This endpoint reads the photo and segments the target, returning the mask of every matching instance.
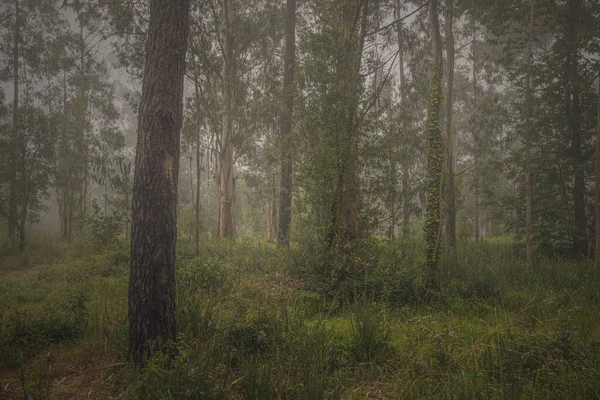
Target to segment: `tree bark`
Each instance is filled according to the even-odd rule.
[[[425,231],[427,287],[437,292],[441,289],[439,261],[439,239],[441,231],[442,211],[441,203],[442,199],[444,154],[444,145],[439,118],[442,97],[441,86],[441,78],[443,71],[442,48],[438,17],[438,0],[429,0],[429,12],[434,62],[431,80],[428,106],[427,135],[428,150],[427,161],[428,168]]]
[[[476,39],[476,34],[474,29],[472,47],[473,67],[472,73],[473,89],[473,139],[475,152],[474,183],[475,213],[474,211],[475,236],[475,240],[478,241],[480,236],[479,221],[479,149],[477,137],[477,84],[476,61],[475,47]]]
[[[180,151],[180,131],[182,122],[183,98],[183,85],[188,31],[190,0],[151,0],[149,23],[138,127],[138,134],[132,202],[132,220],[128,309],[129,327],[129,358],[136,363],[141,363],[152,353],[151,340],[162,347],[168,342],[176,340],[175,297],[175,255],[177,232],[177,187]]]
[[[286,17],[286,29],[284,63],[284,73],[283,84],[285,100],[285,109],[281,119],[280,131],[282,152],[280,184],[278,236],[277,241],[278,245],[289,247],[289,233],[291,222],[292,194],[293,183],[292,180],[292,164],[291,141],[292,133],[294,88],[293,84],[294,80],[295,46],[295,26],[296,0],[287,0]]]
[[[8,217],[8,237],[14,243],[17,224],[17,166],[16,157],[17,145],[20,135],[19,128],[19,56],[20,34],[20,7],[19,0],[15,0],[15,33],[13,60],[13,84],[14,88],[13,111],[13,127],[12,148],[10,152],[11,161],[10,170],[9,204]]]
[[[196,164],[196,191],[194,213],[194,217],[195,235],[194,239],[195,247],[195,256],[198,257],[200,252],[199,239],[200,208],[200,186],[201,178],[200,141],[200,127],[201,123],[200,106],[200,98],[198,77],[195,74],[194,79],[196,115],[196,144],[195,148]],[[191,198],[194,198],[193,193]]]
[[[598,78],[598,87],[597,122],[596,147],[595,162],[595,240],[595,261],[596,267],[600,267],[600,78]]]
[[[587,240],[585,200],[585,190],[584,169],[585,157],[582,152],[581,125],[581,84],[579,76],[578,43],[578,28],[581,10],[581,0],[568,0],[568,14],[566,24],[567,54],[565,65],[566,82],[567,86],[566,95],[566,105],[568,125],[571,138],[571,154],[574,164],[574,182],[573,191],[575,230],[573,234],[573,251],[576,257],[584,257],[587,253]]]
[[[447,152],[448,186],[447,202],[448,214],[446,228],[447,241],[450,246],[454,247],[456,243],[456,212],[455,189],[454,162],[453,127],[453,83],[455,55],[453,29],[453,7],[452,0],[448,0],[447,9],[446,26],[447,77],[447,97],[446,104],[447,108],[446,112]]]
[[[532,125],[531,120],[533,113],[533,93],[531,85],[531,76],[533,60],[532,51],[534,12],[534,0],[531,0],[530,11],[530,17],[528,33],[527,67],[526,78],[526,125],[525,148],[525,180],[526,214],[526,257],[528,266],[532,268],[533,262],[532,254],[531,231],[531,211],[532,197],[531,174],[531,158],[530,154],[532,130]]]
[[[233,145],[232,141],[233,131],[233,82],[235,78],[234,54],[233,43],[234,38],[231,25],[231,0],[223,0],[223,19],[224,31],[222,49],[223,47],[223,101],[222,132],[220,154],[221,187],[219,237],[224,238],[232,239],[234,235],[233,220]]]

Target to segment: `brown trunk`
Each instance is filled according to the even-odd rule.
[[[567,48],[567,54],[565,66],[567,89],[566,93],[567,117],[571,139],[571,154],[574,164],[574,184],[573,188],[574,210],[575,230],[573,234],[573,251],[576,256],[581,257],[587,255],[587,245],[584,168],[585,158],[582,152],[581,135],[581,108],[579,68],[578,51],[578,27],[580,16],[582,0],[568,0],[568,13],[566,26]]]
[[[231,0],[223,0],[223,21],[224,27],[223,42],[222,46],[223,50],[223,103],[222,132],[220,154],[221,186],[219,237],[224,238],[232,239],[234,235],[233,224],[233,145],[232,141],[233,131],[233,82],[235,75],[233,44],[234,38],[231,25]]]
[[[454,161],[453,130],[453,82],[455,55],[453,29],[453,7],[452,0],[449,0],[447,7],[446,29],[447,49],[447,98],[446,102],[447,108],[446,112],[447,152],[448,186],[447,202],[448,214],[446,228],[446,233],[449,246],[456,246],[456,213],[455,190]]]
[[[17,144],[20,140],[19,125],[19,56],[20,34],[20,13],[19,0],[15,0],[15,36],[13,60],[13,82],[14,88],[13,111],[13,127],[12,148],[10,152],[11,161],[10,170],[9,204],[8,217],[8,236],[10,240],[14,242],[17,223],[17,187],[16,152]]]
[[[129,358],[136,363],[142,363],[152,351],[150,347],[152,340],[160,347],[176,339],[175,300],[175,269],[177,190],[180,150],[180,134],[183,106],[183,86],[188,30],[189,0],[151,0],[150,5],[150,15],[138,126],[138,134],[132,204],[132,222],[128,308],[129,330]]]
[[[294,95],[293,91],[295,52],[295,24],[296,0],[287,0],[286,27],[286,40],[284,60],[284,80],[283,84],[285,99],[285,109],[281,121],[280,132],[282,151],[279,204],[279,212],[278,235],[277,239],[278,245],[289,247],[289,233],[291,221],[292,195],[292,158],[291,145],[293,114],[293,99]]]
[[[526,125],[525,148],[525,171],[526,217],[526,255],[527,263],[529,267],[533,266],[531,236],[531,210],[532,198],[531,175],[531,158],[530,153],[532,129],[531,120],[533,112],[533,100],[531,82],[531,73],[533,60],[532,55],[533,28],[534,18],[534,0],[531,0],[528,36],[527,72],[526,79],[526,88],[527,92],[526,99]]]

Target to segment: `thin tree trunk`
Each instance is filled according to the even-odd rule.
[[[13,84],[14,88],[13,111],[13,127],[12,148],[10,152],[11,161],[10,172],[9,203],[8,221],[8,236],[10,240],[14,242],[17,222],[17,191],[16,148],[20,139],[19,124],[19,56],[20,34],[20,9],[19,0],[15,0],[15,35],[13,61]]]
[[[595,164],[595,234],[595,263],[597,267],[600,267],[600,78],[598,78],[598,88],[597,123],[596,145]]]
[[[428,107],[427,132],[428,153],[427,158],[428,169],[427,184],[426,215],[425,228],[427,285],[429,289],[436,291],[441,289],[439,261],[439,241],[442,217],[441,212],[443,182],[444,146],[439,118],[442,97],[441,78],[443,71],[442,48],[438,17],[438,0],[429,0],[429,15],[431,30],[434,63],[431,80]]]
[[[475,240],[478,241],[480,236],[479,207],[479,149],[477,137],[477,123],[478,117],[477,112],[477,84],[475,44],[476,44],[476,34],[474,29],[472,47],[473,67],[472,73],[473,89],[473,137],[475,153],[474,182],[475,190],[474,196],[475,198],[475,213],[474,217],[475,231]]]
[[[200,101],[199,84],[197,76],[195,74],[194,80],[196,107],[196,144],[195,148],[196,152],[196,191],[194,212],[195,220],[194,218],[195,226],[195,256],[198,257],[200,252],[199,237],[200,211],[200,193],[201,171],[200,148],[200,127],[201,123],[200,106]]]
[[[194,187],[193,164],[193,157],[189,157],[189,166],[190,188],[191,198],[192,218],[189,224],[189,233],[190,241],[192,241],[193,235],[194,225],[193,216],[194,218],[195,209],[194,204],[195,206],[195,191]]]
[[[448,244],[453,247],[456,243],[456,213],[455,190],[454,162],[453,129],[453,83],[455,55],[453,29],[453,7],[452,0],[449,0],[447,6],[446,31],[447,46],[446,50],[447,54],[447,97],[446,104],[447,108],[446,112],[447,152],[448,186],[448,192],[447,196],[448,206],[448,215],[446,227],[446,232]]]
[[[526,88],[527,92],[526,99],[526,126],[525,149],[525,171],[526,217],[526,257],[528,266],[532,267],[533,263],[531,237],[531,211],[532,197],[531,174],[531,158],[530,154],[532,130],[532,125],[531,120],[533,113],[533,95],[531,83],[531,75],[533,60],[532,51],[534,12],[534,0],[531,0],[530,11],[530,17],[528,35],[527,69],[526,82]]]
[[[293,182],[292,181],[292,160],[291,145],[293,114],[294,85],[295,39],[295,26],[296,0],[287,0],[286,25],[286,39],[284,61],[284,80],[283,84],[285,99],[285,109],[281,120],[280,131],[282,155],[281,166],[279,205],[279,217],[277,243],[283,246],[289,247],[289,233],[291,221],[292,195]]]
[[[129,328],[129,358],[136,363],[142,363],[151,352],[150,343],[154,342],[161,347],[170,341],[176,340],[175,289],[175,254],[177,234],[177,188],[180,152],[180,133],[183,109],[183,85],[187,44],[190,0],[150,0],[150,15],[138,126],[138,135],[132,205],[132,223],[128,312]]]
[[[221,179],[220,222],[219,237],[224,238],[232,239],[234,235],[233,226],[233,146],[232,142],[233,128],[233,84],[235,67],[234,64],[233,42],[234,38],[231,25],[231,0],[223,0],[223,19],[224,31],[222,49],[223,47],[223,101],[222,132],[220,158]]]

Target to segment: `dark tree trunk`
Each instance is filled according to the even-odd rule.
[[[11,157],[9,195],[8,228],[8,238],[14,242],[17,225],[17,189],[16,150],[20,135],[19,128],[19,56],[20,34],[20,13],[19,0],[15,0],[15,35],[13,61],[13,82],[14,88],[13,111],[13,127],[12,148],[10,151]]]
[[[289,246],[289,233],[291,221],[292,193],[292,164],[291,143],[293,112],[293,99],[294,95],[293,90],[295,52],[295,24],[296,0],[287,0],[286,29],[286,40],[284,60],[284,80],[285,110],[281,120],[280,134],[281,138],[281,146],[282,150],[280,186],[278,236],[277,240],[278,245]]]
[[[581,119],[582,115],[580,89],[578,50],[578,26],[580,17],[582,0],[569,0],[568,5],[568,14],[566,26],[567,52],[565,68],[567,88],[566,95],[567,117],[571,141],[571,154],[574,165],[574,184],[573,188],[574,210],[575,230],[573,234],[573,252],[579,257],[587,255],[587,243],[585,197],[585,190],[584,169],[585,157],[582,152],[581,133]]]
[[[455,55],[453,29],[453,9],[452,0],[449,0],[447,6],[446,36],[447,44],[447,98],[446,102],[447,106],[446,118],[447,146],[448,189],[447,200],[448,218],[447,216],[446,233],[449,246],[456,246],[456,212],[455,191],[453,130],[453,82]]]
[[[596,267],[600,267],[600,79],[598,79],[598,86],[597,123],[596,145],[595,162],[595,231],[595,261]]]
[[[177,192],[180,150],[180,130],[182,122],[182,111],[183,85],[188,32],[189,0],[151,0],[150,5],[150,16],[138,127],[138,134],[132,202],[132,221],[128,312],[129,322],[129,358],[136,363],[141,363],[151,352],[150,341],[156,341],[160,345],[176,339],[175,300],[175,267]]]

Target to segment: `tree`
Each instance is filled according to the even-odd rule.
[[[284,66],[284,74],[283,85],[285,98],[284,103],[285,108],[281,120],[280,130],[281,142],[281,169],[279,202],[279,215],[278,244],[289,247],[289,230],[291,221],[292,193],[292,168],[290,135],[292,131],[293,100],[294,96],[293,89],[295,53],[295,26],[296,0],[287,0]]]
[[[429,13],[434,63],[431,78],[428,109],[427,128],[428,147],[427,162],[428,168],[425,231],[427,284],[429,289],[440,291],[439,253],[441,230],[444,151],[444,145],[442,137],[439,117],[442,97],[441,80],[443,70],[442,49],[438,17],[438,0],[429,0]]]
[[[530,17],[528,33],[527,63],[526,82],[526,109],[525,158],[525,186],[526,208],[526,255],[528,266],[531,267],[533,263],[532,255],[531,236],[531,208],[532,198],[531,175],[531,148],[532,126],[531,120],[533,111],[533,105],[531,77],[531,72],[533,61],[532,49],[534,14],[534,0],[531,0],[530,11]]]
[[[597,121],[596,122],[597,126],[596,131],[596,159],[594,165],[594,176],[595,180],[594,197],[594,211],[596,218],[596,247],[594,255],[596,263],[596,267],[600,267],[600,75],[598,78],[598,113],[596,117]]]
[[[453,29],[453,0],[448,0],[446,7],[446,22],[445,26],[446,38],[447,68],[447,87],[446,110],[446,128],[447,156],[448,184],[447,203],[448,215],[446,227],[446,232],[449,246],[455,246],[456,242],[456,209],[455,186],[454,159],[453,116],[453,87],[454,77],[455,47]]]
[[[175,260],[177,209],[177,186],[180,151],[179,143],[183,108],[183,85],[188,32],[190,0],[151,0],[150,13],[138,127],[138,137],[132,198],[132,219],[128,308],[129,328],[129,357],[136,363],[141,363],[152,351],[150,342],[157,340],[163,347],[167,342],[176,340],[175,299]]]

